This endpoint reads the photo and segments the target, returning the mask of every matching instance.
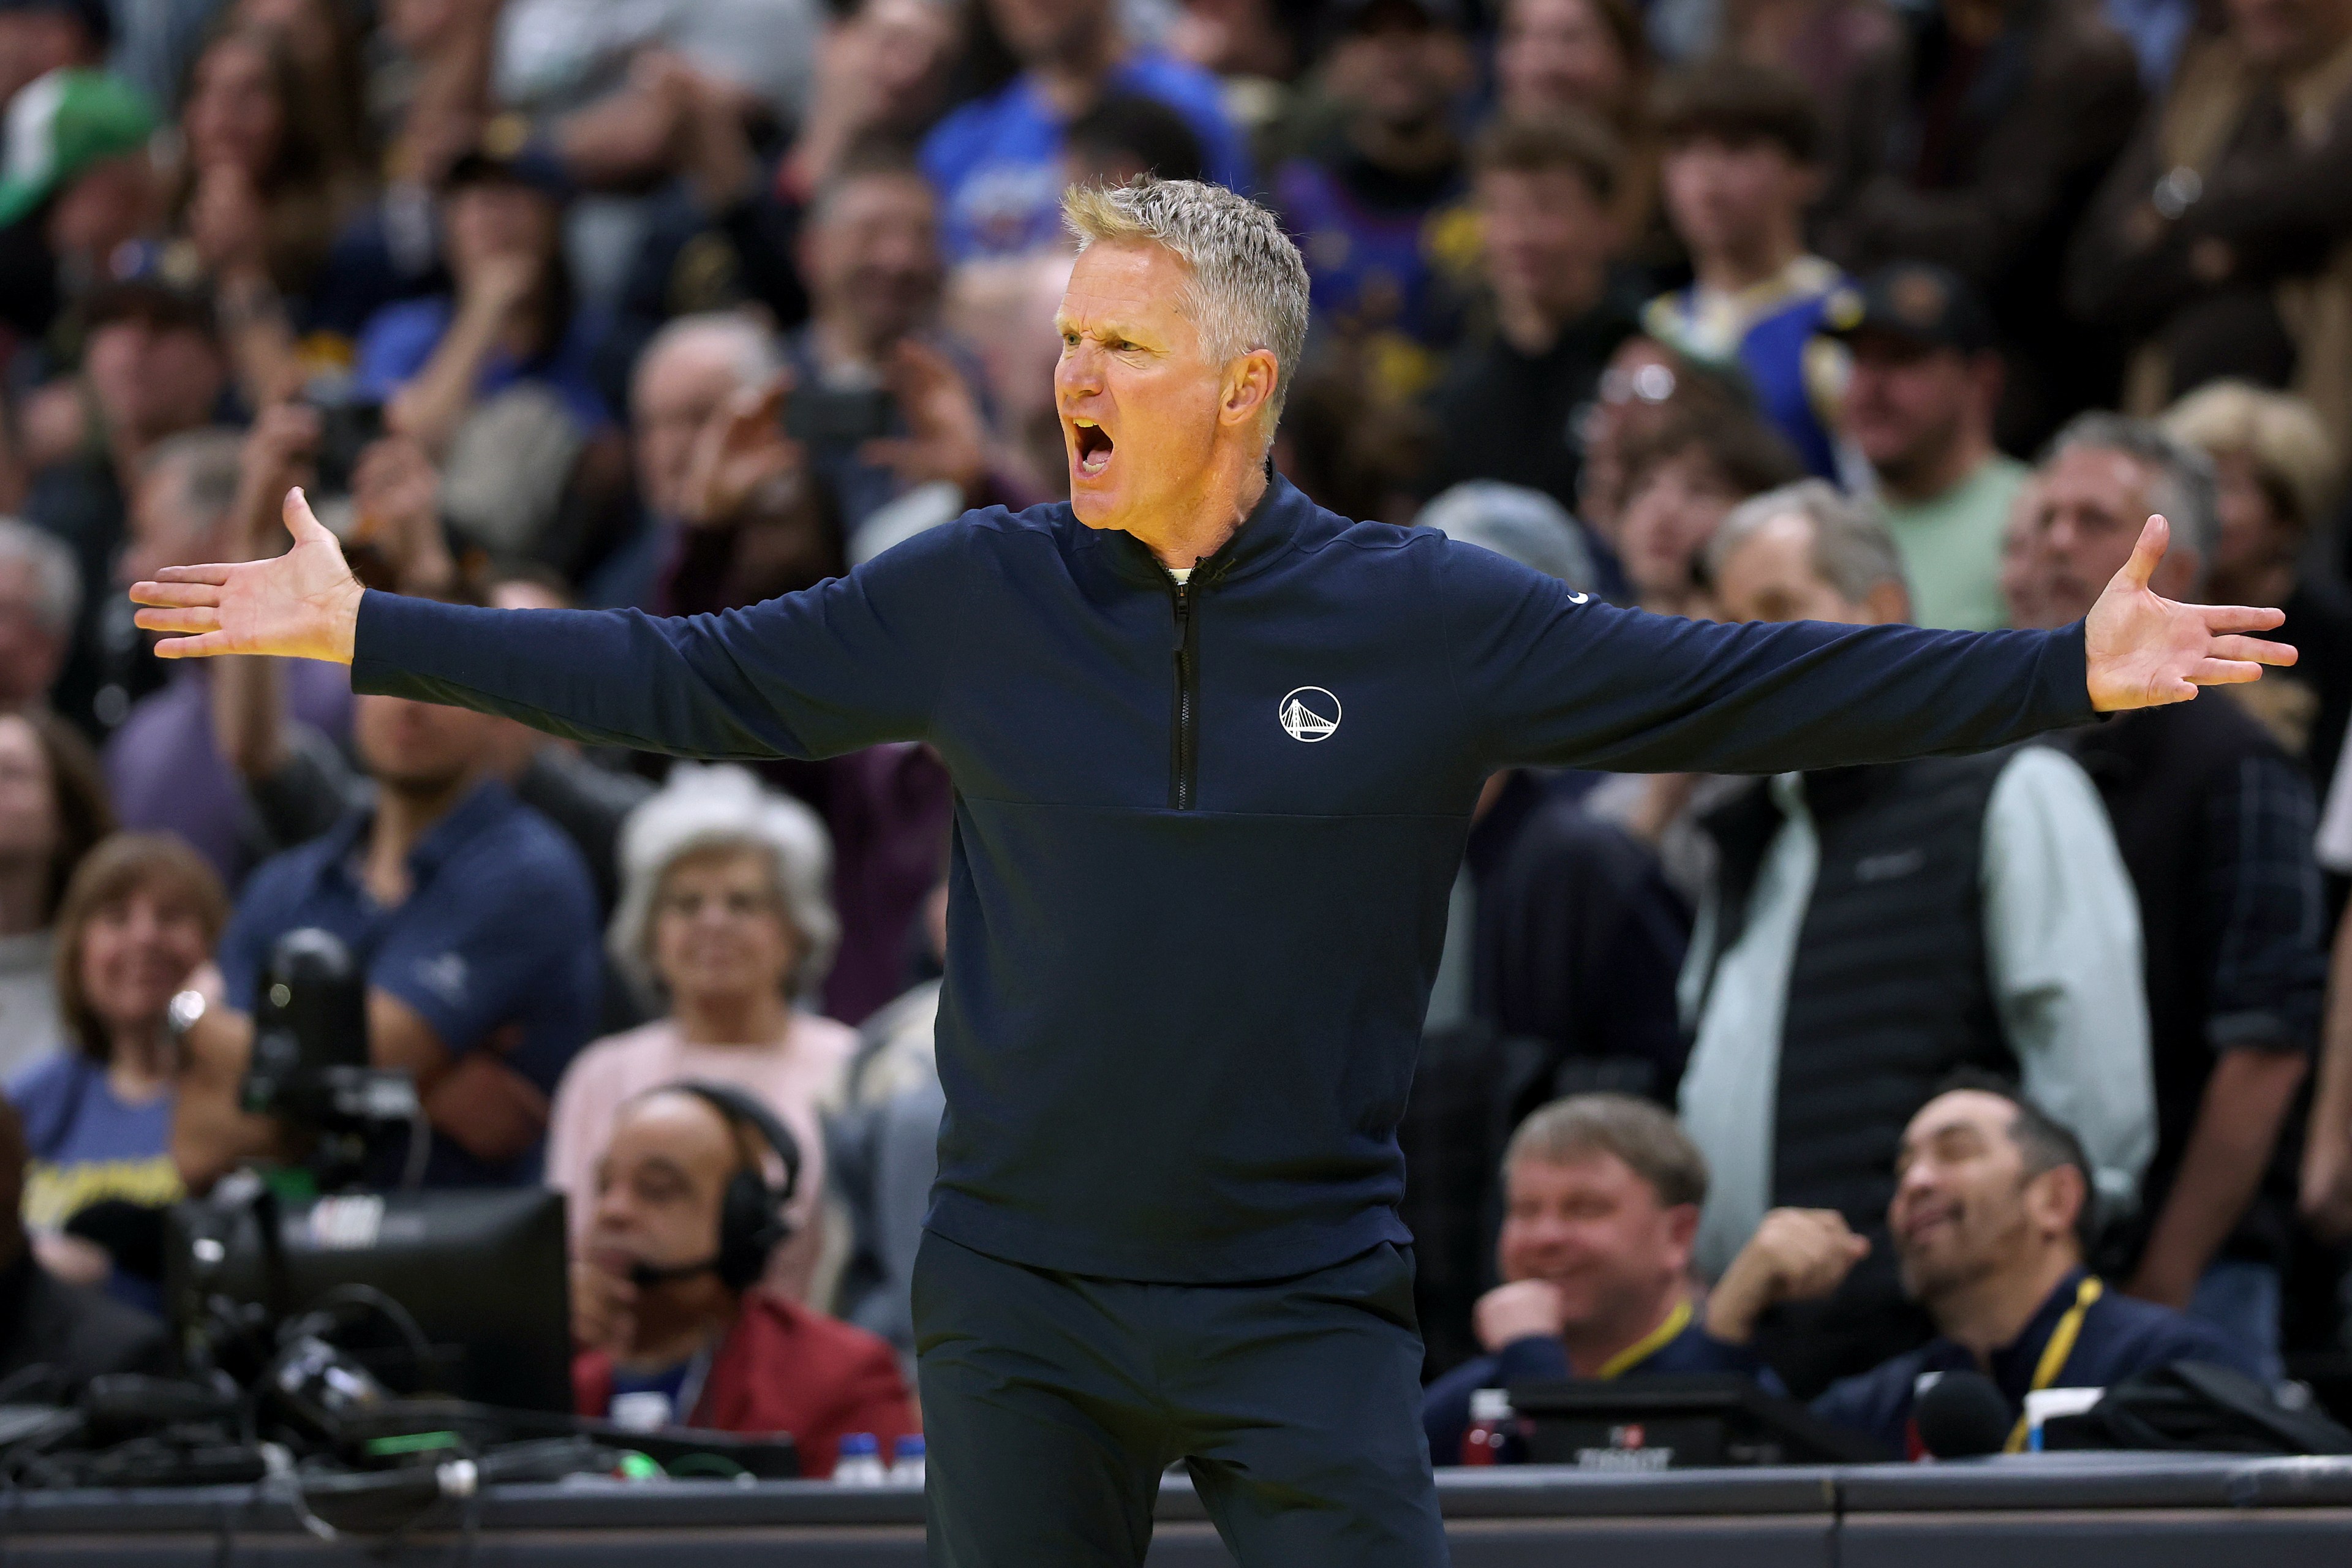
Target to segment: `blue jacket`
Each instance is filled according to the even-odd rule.
[[[2084,1273],[2076,1268],[2059,1283],[2012,1343],[1994,1352],[1988,1367],[1979,1368],[1972,1352],[1944,1337],[1831,1385],[1812,1405],[1813,1414],[1834,1425],[1874,1435],[1895,1453],[1917,1455],[1909,1424],[1916,1382],[1922,1373],[1983,1369],[2020,1413],[2042,1355],[2062,1319],[2075,1301]],[[2212,1324],[2109,1289],[2085,1310],[2076,1342],[2049,1387],[2106,1387],[2141,1372],[2191,1359],[2219,1363],[2257,1376],[2254,1357],[2241,1344]]]
[[[720,615],[662,621],[635,611],[488,610],[368,594],[359,613],[353,687],[487,709],[592,742],[715,757],[825,756],[887,741],[928,741],[957,785],[938,1058],[948,1105],[929,1227],[961,1245],[1037,1268],[1165,1283],[1268,1279],[1316,1269],[1408,1234],[1396,1211],[1405,1174],[1395,1138],[1474,801],[1486,774],[1516,763],[1637,770],[1782,771],[1993,746],[2089,717],[2081,631],[1968,634],[1903,627],[1700,624],[1613,608],[1473,544],[1328,515],[1277,478],[1254,513],[1182,590],[1134,537],[1080,526],[1066,504],[969,513],[814,589]]]

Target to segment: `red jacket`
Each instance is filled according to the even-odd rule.
[[[843,1435],[874,1432],[887,1464],[897,1437],[919,1432],[921,1426],[891,1347],[877,1335],[814,1311],[763,1289],[746,1292],[737,1320],[718,1350],[690,1426],[746,1434],[788,1433],[797,1446],[803,1476],[815,1479],[830,1476]],[[577,1354],[572,1371],[577,1408],[584,1415],[602,1419],[610,1406],[613,1378],[612,1357],[600,1350]]]

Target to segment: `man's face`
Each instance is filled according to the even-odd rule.
[[[1603,266],[1612,239],[1607,213],[1581,177],[1570,170],[1493,171],[1479,175],[1475,193],[1484,235],[1484,260],[1491,284],[1503,300],[1530,303],[1549,315],[1557,315],[1569,305],[1568,292]]]
[[[45,748],[32,722],[18,714],[0,715],[0,864],[20,865],[27,861],[47,861],[56,851],[60,829],[56,789]]]
[[[356,700],[353,739],[363,764],[380,786],[401,794],[425,795],[440,795],[458,785],[485,761],[499,720],[470,710],[387,696],[365,695]]]
[[[1663,1205],[1654,1188],[1613,1153],[1593,1152],[1561,1162],[1529,1157],[1515,1162],[1506,1173],[1507,1209],[1498,1241],[1498,1266],[1505,1282],[1541,1279],[1559,1289],[1568,1325],[1611,1321],[1654,1300],[1687,1269],[1697,1215],[1694,1205]]]
[[[32,564],[24,561],[0,561],[0,711],[16,710],[40,700],[53,684],[64,660],[67,646],[65,631],[47,626],[39,598],[39,582]]]
[[[1749,249],[1811,199],[1813,174],[1777,142],[1760,139],[1736,144],[1702,134],[1668,149],[1662,164],[1665,201],[1675,230],[1695,252]]]
[[[1631,70],[1615,37],[1591,0],[1515,0],[1506,7],[1498,34],[1495,64],[1499,96],[1506,113],[1524,115],[1575,107],[1611,119],[1631,86]]]
[[[1329,68],[1337,91],[1377,122],[1401,127],[1416,127],[1443,113],[1458,84],[1461,41],[1457,34],[1433,26],[1426,15],[1409,0],[1375,0],[1335,47]]]
[[[680,511],[696,437],[740,387],[735,357],[723,346],[703,338],[687,337],[641,362],[632,391],[632,426],[636,467],[646,505],[656,517],[676,518]]]
[[[2352,5],[2346,0],[2228,0],[2227,10],[2231,31],[2255,65],[2278,72],[2326,56],[2352,27]]]
[[[912,174],[876,174],[856,180],[829,195],[806,239],[803,252],[818,316],[838,319],[857,341],[872,343],[888,342],[914,330],[936,307],[943,269],[938,240],[936,200],[929,182]]]
[[[194,327],[153,325],[142,319],[131,317],[106,322],[91,333],[85,350],[84,368],[93,393],[110,425],[144,443],[206,424],[220,395],[226,374],[220,353],[210,340]]]
[[[1853,625],[1880,624],[1887,618],[1878,605],[1853,602],[1822,576],[1815,566],[1815,524],[1801,513],[1780,513],[1748,534],[1721,563],[1715,582],[1716,595],[1727,620],[1780,623],[1811,620]]]
[[[1888,1211],[1889,1226],[1906,1292],[1933,1310],[1936,1300],[2027,1257],[2025,1247],[2034,1237],[2024,1159],[2011,1132],[2016,1108],[2000,1096],[1976,1090],[1957,1090],[1939,1096],[1920,1110],[1906,1129],[1896,1159],[1897,1185]]]
[[[1070,57],[1087,47],[1108,23],[1109,0],[988,0],[989,15],[1011,53],[1025,66],[1033,67]]]
[[[449,265],[461,280],[471,274],[486,258],[495,255],[552,257],[562,215],[558,205],[549,195],[516,180],[492,177],[458,186],[444,198],[441,210]]]
[[[144,149],[125,155],[103,160],[84,169],[58,193],[46,221],[46,235],[53,253],[100,264],[122,246],[148,235],[153,226],[156,206],[156,184],[152,163]]]
[[[2085,616],[2116,573],[2126,563],[2147,518],[2152,473],[2139,458],[2110,449],[2078,445],[2065,449],[2042,469],[2038,482],[2039,509],[2031,536],[2035,595],[2061,624]],[[2167,597],[2180,597],[2193,585],[2198,569],[2194,552],[2176,537],[2150,585]]]
[[[614,1121],[611,1139],[593,1173],[593,1215],[586,1246],[592,1265],[624,1277],[633,1266],[676,1267],[699,1262],[715,1253],[725,1186],[740,1163],[738,1147],[722,1115],[692,1094],[654,1093],[626,1104]]]
[[[1200,479],[1211,463],[1218,431],[1225,367],[1204,358],[1198,332],[1179,304],[1189,279],[1183,262],[1159,245],[1097,243],[1077,258],[1055,321],[1064,343],[1055,374],[1055,398],[1066,447],[1073,510],[1087,527],[1149,530],[1154,520],[1182,516],[1197,504]]]
[[[1934,346],[1891,333],[1868,330],[1850,339],[1851,368],[1843,400],[1843,429],[1876,469],[1897,476],[1930,468],[1965,435],[1979,401],[1979,371],[1957,349]]]

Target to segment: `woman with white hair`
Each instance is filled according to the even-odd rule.
[[[627,978],[667,1016],[590,1046],[569,1067],[553,1097],[547,1156],[547,1181],[568,1194],[573,1238],[584,1234],[593,1208],[594,1173],[618,1107],[642,1090],[682,1079],[740,1086],[775,1111],[798,1138],[803,1156],[802,1180],[789,1212],[796,1233],[772,1260],[767,1282],[799,1300],[805,1296],[819,1248],[814,1222],[823,1184],[823,1140],[818,1107],[855,1050],[855,1032],[795,1005],[817,994],[836,948],[840,928],[830,900],[831,849],[826,829],[808,807],[765,788],[740,766],[680,763],[665,787],[631,813],[620,835],[621,896],[608,932],[608,951]]]

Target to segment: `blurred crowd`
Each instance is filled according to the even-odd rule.
[[[598,752],[488,716],[352,693],[341,669],[251,659],[164,667],[121,592],[163,567],[275,553],[284,491],[301,484],[370,585],[480,605],[716,613],[816,584],[970,508],[1062,500],[1067,475],[1052,393],[1065,185],[1152,175],[1226,183],[1278,210],[1308,262],[1315,321],[1275,460],[1315,500],[1349,517],[1441,528],[1614,601],[1691,617],[2054,627],[2081,617],[2155,510],[2172,523],[2158,592],[2282,608],[2302,662],[2263,680],[1990,756],[1759,779],[1507,773],[1479,797],[1405,1132],[1440,1458],[1479,1380],[1538,1340],[1591,1375],[1671,1325],[1799,1394],[1869,1403],[1849,1377],[1958,1342],[1985,1360],[2025,1327],[1949,1306],[1936,1279],[2031,1258],[2031,1305],[2075,1280],[2181,1315],[2261,1375],[2352,1349],[2352,1003],[2339,917],[2352,862],[2352,645],[2341,460],[2352,437],[2352,0],[0,0],[0,1061],[26,1146],[21,1234],[5,1270],[158,1308],[152,1210],[281,1148],[238,1099],[267,955],[288,930],[323,926],[363,955],[372,1055],[414,1073],[432,1130],[428,1184],[552,1183],[570,1194],[583,1407],[653,1394],[711,1420],[712,1334],[761,1364],[831,1369],[790,1412],[737,1398],[730,1419],[793,1425],[824,1465],[838,1434],[907,1426],[908,1275],[942,1102],[932,1057],[951,787],[919,746],[744,768]],[[727,1106],[661,1092],[678,1079],[733,1085],[779,1121],[800,1152],[789,1215],[757,1279],[650,1279],[700,1254],[736,1167],[774,1158]],[[1584,1163],[1614,1193],[1535,1181]]]

